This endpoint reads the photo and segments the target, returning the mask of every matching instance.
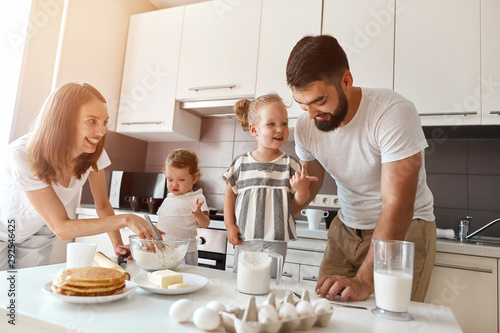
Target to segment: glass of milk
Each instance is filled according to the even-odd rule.
[[[378,316],[389,319],[406,321],[414,319],[408,312],[410,302],[412,287],[414,252],[414,243],[404,241],[386,240],[372,240],[374,247],[374,279],[376,306],[371,312]]]
[[[283,259],[282,255],[270,251],[262,252],[243,251],[239,251],[237,267],[237,290],[242,293],[253,295],[264,295],[270,293],[271,275],[274,267],[276,275],[276,285],[280,283],[282,274]],[[272,266],[274,257],[276,264]]]

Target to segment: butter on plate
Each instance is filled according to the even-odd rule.
[[[176,272],[171,270],[165,269],[166,270],[161,270],[148,273],[148,282],[158,287],[163,288],[167,288],[171,285],[179,284],[183,283],[183,278],[182,274]]]
[[[176,289],[187,288],[191,287],[191,284],[189,283],[175,283],[177,284],[172,284],[167,287],[169,289]]]

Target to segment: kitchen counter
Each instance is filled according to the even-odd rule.
[[[8,271],[0,272],[0,332],[69,332],[108,333],[112,330],[118,332],[141,332],[146,330],[150,333],[159,332],[203,332],[196,328],[192,321],[180,325],[169,317],[168,310],[172,303],[181,298],[192,299],[198,308],[213,300],[220,300],[231,306],[244,306],[250,297],[236,291],[236,273],[180,264],[176,271],[203,275],[209,279],[208,285],[198,291],[184,295],[160,295],[151,293],[138,287],[135,292],[124,298],[112,302],[83,305],[66,303],[41,290],[44,284],[53,280],[59,270],[65,267],[65,264],[51,265],[17,270],[15,291],[16,317],[16,326],[8,325],[7,305],[11,301],[8,297]],[[338,333],[367,332],[439,332],[443,333],[462,332],[449,307],[411,302],[410,311],[415,318],[412,322],[401,322],[378,318],[367,310],[336,307],[327,328],[314,327],[310,332],[321,333],[334,331]],[[301,292],[305,286],[295,283],[283,282],[278,288],[272,288],[278,299],[284,296],[288,290]],[[132,277],[146,273],[129,260],[127,268]],[[375,306],[375,300],[372,295],[367,301],[351,303],[366,306],[369,310]],[[256,300],[258,305],[265,300],[266,296],[257,296]],[[310,286],[309,290],[311,298],[315,297]],[[221,326],[216,332],[225,332]]]
[[[500,240],[497,239],[499,246],[479,245],[468,243],[462,243],[456,240],[442,239],[437,239],[436,248],[437,252],[441,252],[457,254],[469,255],[485,257],[496,258],[500,259]],[[324,223],[321,223],[319,229],[313,230],[308,229],[307,221],[298,220],[296,225],[298,237],[312,240],[316,239],[327,240],[327,230]],[[83,205],[85,206],[78,207],[76,211],[77,214],[96,215],[94,206],[90,205]],[[212,220],[209,228],[226,229],[223,221]],[[133,212],[129,210],[121,210],[115,209],[116,214],[133,213],[144,217],[145,212]],[[149,214],[153,221],[157,221],[157,214]],[[293,241],[289,246],[294,247]],[[474,237],[476,238],[481,239],[481,237]]]

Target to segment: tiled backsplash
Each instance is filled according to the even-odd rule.
[[[429,139],[429,147],[426,151],[426,167],[429,186],[434,195],[436,220],[438,228],[453,228],[457,233],[459,217],[472,215],[471,232],[494,219],[500,217],[500,139],[452,139],[449,134],[447,139],[434,140]],[[203,118],[200,142],[153,142],[149,143],[112,132],[108,134],[106,149],[113,163],[107,174],[109,187],[110,170],[155,172],[161,172],[167,153],[176,148],[190,149],[198,154],[202,176],[197,186],[203,188],[208,205],[222,211],[226,185],[220,176],[231,163],[235,156],[256,149],[256,141],[251,135],[243,131],[235,118]],[[337,189],[331,177],[326,176],[320,193],[335,194]],[[500,237],[500,223],[482,232],[483,235]],[[293,141],[288,141],[282,149],[286,152],[295,156]],[[82,197],[82,203],[93,203],[88,186]],[[426,135],[431,138],[430,130],[426,128]]]

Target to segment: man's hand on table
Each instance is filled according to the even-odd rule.
[[[334,300],[337,294],[341,294],[341,301],[362,301],[367,299],[374,291],[373,285],[373,281],[363,281],[360,277],[356,276],[352,278],[336,275],[325,275],[318,281],[315,292],[322,298],[328,296],[330,300]]]

